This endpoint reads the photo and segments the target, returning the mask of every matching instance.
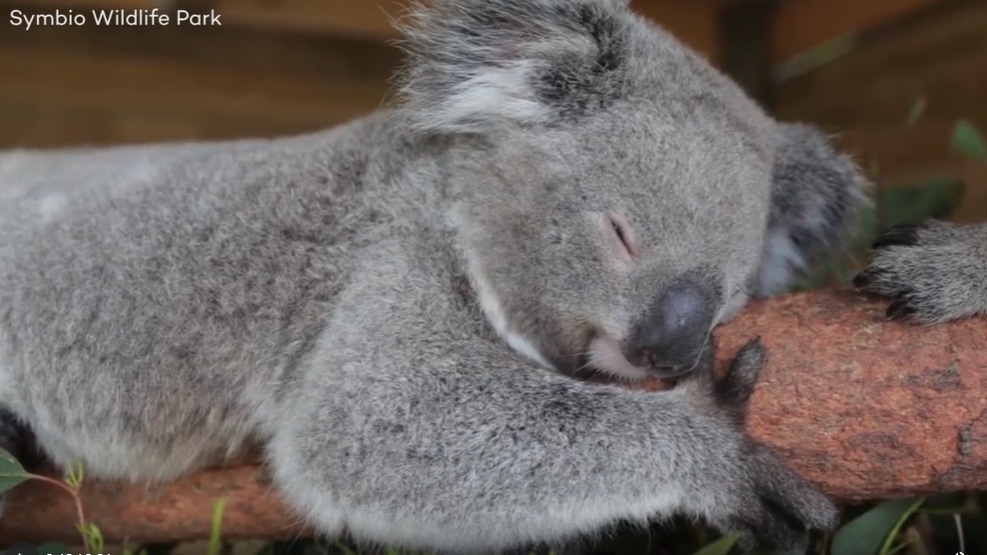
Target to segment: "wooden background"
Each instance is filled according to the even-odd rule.
[[[223,27],[39,27],[27,30],[9,25],[9,10],[20,9],[27,13],[95,7],[154,7],[159,4],[144,0],[116,0],[20,2],[0,2],[0,147],[104,144],[192,138],[207,139],[291,133],[333,125],[380,107],[388,98],[389,79],[401,58],[390,42],[395,37],[389,17],[400,17],[402,5],[388,0],[224,0],[197,4],[189,9],[215,9],[222,17]],[[675,26],[696,47],[708,53],[715,51],[715,3],[707,0],[673,0],[669,2],[645,2],[642,11]]]
[[[289,134],[337,124],[379,107],[388,101],[389,78],[400,61],[388,17],[401,15],[402,0],[196,0],[167,4],[153,0],[0,0],[0,148],[105,144]],[[857,154],[863,166],[879,162],[882,174],[892,179],[907,179],[965,170],[948,149],[949,132],[958,118],[967,118],[987,130],[987,0],[786,0],[767,9],[762,36],[738,36],[729,32],[746,0],[633,0],[635,8],[665,26],[719,65],[751,49],[766,72],[776,76],[767,83],[771,110],[784,119],[808,121],[840,134],[841,145]],[[100,7],[177,7],[222,13],[223,27],[39,27],[26,31],[11,25],[7,14],[14,9],[32,12]],[[926,115],[914,128],[903,128],[909,109],[919,95],[926,99]],[[827,63],[818,63],[819,54],[843,53]]]
[[[957,175],[967,182],[967,196],[950,219],[961,222],[987,221],[987,164],[970,162],[950,151],[951,134],[958,119],[967,119],[987,135],[987,1],[982,0],[941,2],[869,30],[856,38],[857,45],[852,51],[833,61],[806,73],[776,84],[775,111],[780,118],[809,121],[841,135],[838,142],[855,154],[860,164],[877,170],[877,175],[885,184],[904,183],[942,175]],[[924,114],[912,127],[906,127],[906,119],[917,98],[925,102]]]

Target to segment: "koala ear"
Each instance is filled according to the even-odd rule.
[[[838,250],[846,246],[860,210],[871,204],[865,193],[870,185],[850,157],[837,152],[822,133],[809,126],[798,124],[778,124],[769,225],[762,263],[751,287],[756,296],[768,296],[783,292],[795,277],[805,271],[814,260],[828,251]]]
[[[626,0],[433,0],[429,6],[419,5],[411,10],[409,20],[401,26],[406,38],[403,44],[408,61],[399,82],[403,103],[401,112],[413,130],[443,133],[482,133],[506,124],[537,124],[579,115],[616,99],[623,89],[627,28],[631,17]]]

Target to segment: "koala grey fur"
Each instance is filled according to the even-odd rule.
[[[810,484],[799,478],[743,432],[744,407],[764,355],[756,341],[741,353],[725,383],[711,384],[711,328],[739,311],[749,297],[775,294],[821,252],[841,246],[849,221],[863,200],[861,175],[811,127],[775,122],[707,62],[617,0],[440,0],[410,13],[400,105],[326,131],[279,139],[4,152],[0,161],[0,404],[31,429],[44,451],[58,464],[84,463],[88,476],[150,483],[169,480],[258,444],[264,446],[276,486],[297,512],[321,531],[396,545],[454,552],[487,552],[590,535],[620,521],[642,522],[675,514],[692,515],[756,541],[803,546],[809,529],[833,527],[837,510]],[[634,338],[668,323],[665,300],[695,321],[682,334],[643,369],[625,357]],[[676,357],[680,385],[661,394],[581,381],[569,375],[586,367],[630,379],[668,370],[664,357]]]
[[[875,243],[868,265],[854,279],[855,286],[863,291],[893,299],[887,310],[888,317],[895,319],[908,319],[925,324],[937,324],[969,317],[987,315],[987,224],[961,225],[942,221],[930,220],[920,224],[895,226],[883,234]]]

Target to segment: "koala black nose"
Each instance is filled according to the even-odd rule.
[[[641,322],[631,343],[629,361],[636,366],[650,368],[658,375],[668,377],[678,376],[692,370],[707,343],[707,338],[715,313],[715,296],[710,289],[694,283],[681,282],[672,285],[657,299],[646,316]]]

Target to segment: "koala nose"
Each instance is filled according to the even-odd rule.
[[[681,282],[671,286],[657,299],[639,327],[632,342],[630,362],[637,366],[648,367],[658,375],[666,377],[678,376],[691,370],[702,353],[715,313],[715,300],[711,291],[697,283]]]

